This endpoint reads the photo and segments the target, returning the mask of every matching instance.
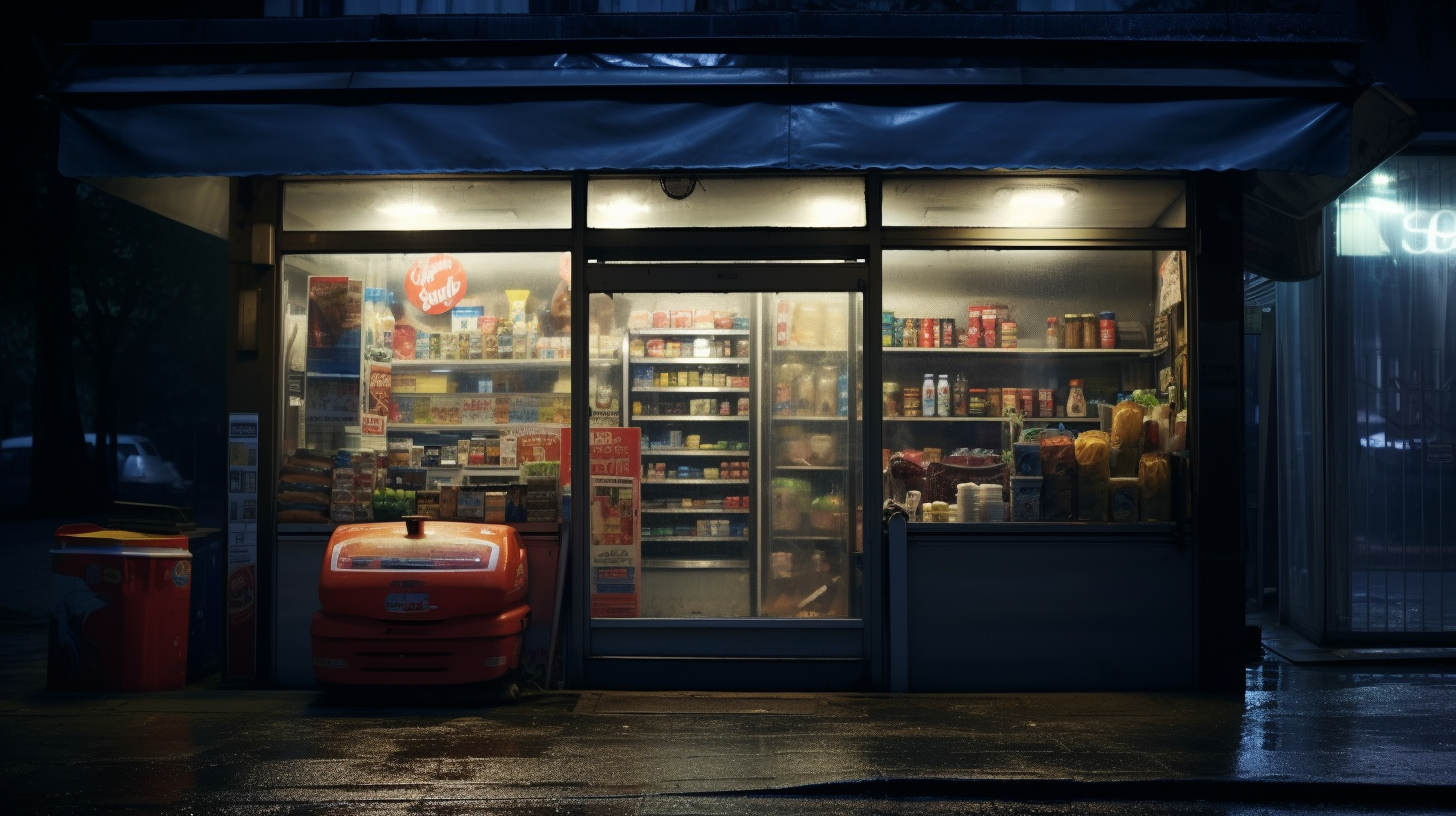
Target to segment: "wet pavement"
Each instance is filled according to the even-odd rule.
[[[37,607],[13,601],[31,580],[45,578],[45,560],[19,558],[14,550],[0,560],[0,649],[0,771],[9,812],[56,814],[132,813],[265,814],[677,814],[1195,814],[1456,812],[1456,664],[1441,661],[1298,665],[1270,653],[1249,667],[1243,696],[1137,693],[927,695],[562,692],[529,694],[517,705],[490,707],[431,700],[430,707],[376,707],[333,703],[313,692],[221,688],[214,679],[175,693],[74,695],[44,690],[45,634]]]
[[[44,634],[30,623],[10,621],[0,636],[6,658],[0,668],[0,755],[9,801],[24,803],[24,812],[67,814],[113,812],[254,814],[415,813],[791,814],[842,813],[1224,813],[1456,811],[1456,666],[1298,667],[1272,656],[1250,668],[1244,697],[1135,693],[923,695],[710,694],[595,692],[537,693],[512,706],[390,708],[333,704],[313,692],[226,689],[205,683],[177,693],[89,695],[44,691]]]

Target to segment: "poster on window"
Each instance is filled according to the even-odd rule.
[[[228,447],[227,581],[225,600],[227,615],[224,676],[228,679],[252,679],[256,673],[256,573],[257,565],[259,416],[255,413],[232,413],[228,419],[229,436]]]
[[[637,428],[591,428],[590,433],[590,462],[591,486],[580,505],[588,515],[589,544],[586,555],[591,585],[591,615],[600,618],[626,618],[640,616],[641,576],[640,504],[641,430]],[[561,445],[563,483],[570,484],[570,434],[567,428],[563,433]]]

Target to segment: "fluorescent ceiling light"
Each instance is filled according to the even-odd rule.
[[[437,214],[437,209],[430,204],[411,203],[395,203],[387,204],[376,207],[376,211],[383,215],[394,217],[408,217],[432,215]]]
[[[1026,187],[1022,188],[1001,188],[994,193],[993,200],[998,206],[1022,209],[1050,209],[1063,208],[1072,204],[1078,196],[1078,191],[1068,187]]]

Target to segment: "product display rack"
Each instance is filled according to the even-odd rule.
[[[754,404],[753,356],[691,356],[693,340],[709,340],[715,343],[750,338],[751,329],[681,328],[628,328],[626,345],[680,342],[689,353],[676,356],[625,354],[621,372],[625,423],[642,428],[643,446],[642,565],[654,573],[643,581],[643,615],[650,618],[683,601],[684,589],[708,574],[749,575],[757,504],[755,497],[753,411],[739,413],[741,397]],[[686,377],[694,368],[734,377],[750,377],[749,385],[657,384],[659,374]],[[741,615],[751,598],[728,599],[725,592],[709,592],[694,601],[706,614]],[[676,477],[673,472],[701,473],[723,462],[743,464],[746,478]],[[662,405],[681,405],[695,400],[712,401],[712,414],[656,413]],[[691,448],[682,443],[692,436],[702,436],[709,445],[724,443],[732,447]],[[748,508],[722,506],[728,496],[749,497]],[[720,531],[735,530],[738,534],[704,534],[700,526],[720,524]],[[650,471],[658,462],[665,465],[670,475],[656,478]],[[717,506],[681,507],[682,500],[714,502]],[[637,375],[650,366],[654,379],[637,379]],[[728,401],[731,415],[719,414],[721,402]]]

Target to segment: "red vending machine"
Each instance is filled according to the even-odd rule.
[[[531,615],[525,600],[528,584],[526,557],[515,529],[502,525],[431,521],[414,515],[401,522],[342,525],[335,530],[326,549],[319,587],[321,608],[312,621],[313,670],[320,687],[329,690],[363,686],[434,686],[497,683],[508,689],[519,672],[522,636]]]

